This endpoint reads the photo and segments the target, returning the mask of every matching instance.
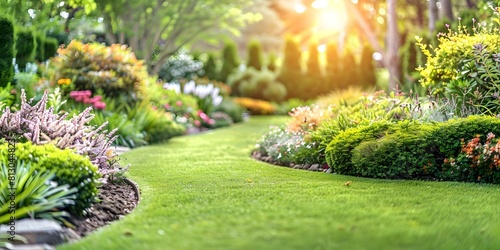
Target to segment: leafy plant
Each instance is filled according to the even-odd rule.
[[[0,179],[5,180],[0,185],[0,220],[0,224],[8,223],[13,216],[16,220],[27,217],[35,218],[56,219],[68,215],[62,209],[73,204],[76,197],[77,187],[69,188],[69,185],[59,185],[53,181],[55,174],[55,170],[49,171],[45,171],[35,170],[28,161],[18,160],[13,169],[11,167],[11,163],[6,161],[1,161]],[[11,169],[16,174],[12,175]]]

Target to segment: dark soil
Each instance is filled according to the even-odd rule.
[[[114,184],[109,183],[100,187],[98,196],[99,202],[94,203],[89,212],[86,216],[82,217],[71,216],[68,221],[76,227],[72,229],[81,237],[84,237],[93,231],[99,228],[109,224],[114,221],[122,218],[136,207],[138,201],[138,197],[132,185],[128,183]]]

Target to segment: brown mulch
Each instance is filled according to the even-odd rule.
[[[132,185],[128,183],[114,184],[109,183],[100,187],[98,197],[99,202],[94,203],[87,215],[83,217],[77,217],[73,215],[67,220],[76,227],[72,228],[80,237],[84,237],[93,231],[99,228],[109,224],[114,221],[122,218],[136,207],[138,201],[137,196]]]

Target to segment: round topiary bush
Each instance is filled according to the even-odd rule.
[[[4,16],[0,16],[0,30],[4,33],[0,37],[0,87],[5,87],[10,82],[11,82],[14,75],[14,68],[12,64],[12,61],[14,57],[14,28],[12,20],[9,18]]]

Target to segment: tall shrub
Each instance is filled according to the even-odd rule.
[[[321,71],[319,61],[318,49],[317,48],[318,46],[316,42],[312,42],[309,46],[309,53],[307,63],[307,73],[308,77],[321,75]]]
[[[220,74],[219,80],[225,82],[226,82],[228,77],[239,65],[239,61],[237,52],[237,48],[235,43],[230,42],[225,45],[225,46],[223,50],[223,61],[222,68]]]
[[[287,37],[285,45],[284,58],[283,65],[279,74],[278,79],[279,82],[283,83],[287,90],[287,99],[301,97],[303,91],[300,84],[303,79],[302,71],[300,62],[301,60],[301,52],[299,46],[295,40],[291,37]]]
[[[365,88],[371,88],[375,87],[376,83],[375,65],[374,64],[373,60],[372,55],[374,51],[373,50],[369,45],[365,45],[363,48],[361,57],[360,66],[359,65],[360,71],[360,85]]]
[[[276,71],[277,67],[276,62],[277,59],[275,54],[273,53],[271,53],[270,55],[269,53],[267,68],[270,71],[274,71],[272,72]]]
[[[36,47],[35,59],[40,62],[45,60],[45,36],[39,33],[36,33],[35,38],[37,46]]]
[[[342,87],[341,76],[341,69],[342,63],[341,65],[340,57],[338,51],[338,47],[336,43],[329,43],[328,45],[327,43],[326,54],[326,58],[327,64],[326,69],[326,73],[328,88],[330,90],[338,89]]]
[[[205,75],[204,76],[211,80],[216,80],[217,78],[217,67],[215,59],[213,54],[211,53],[209,53],[206,61],[204,64],[203,69],[205,73]]]
[[[359,79],[360,79],[359,74],[360,74],[359,67],[355,59],[353,52],[349,50],[346,50],[342,58],[342,63],[344,66],[342,71],[341,73],[342,83],[341,87],[346,88],[350,86],[360,86]]]
[[[36,41],[32,29],[19,29],[16,33],[16,40],[15,44],[16,56],[16,62],[20,70],[25,70],[27,62],[33,62],[34,60],[35,51],[36,45]]]
[[[262,66],[262,47],[259,41],[257,40],[253,40],[249,42],[248,47],[248,55],[247,67],[252,67],[258,70],[261,70]]]
[[[45,60],[49,59],[54,56],[55,56],[59,45],[59,41],[55,38],[51,37],[46,37],[44,43],[44,56]]]
[[[5,87],[12,79],[14,75],[14,69],[12,63],[14,56],[14,26],[11,18],[4,16],[0,16],[0,30],[3,34],[0,37],[0,87]]]

